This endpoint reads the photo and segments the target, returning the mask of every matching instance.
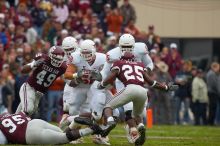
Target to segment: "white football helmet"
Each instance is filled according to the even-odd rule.
[[[66,55],[70,55],[71,53],[75,52],[78,47],[78,45],[77,41],[74,37],[70,36],[66,37],[65,37],[62,42],[62,47],[66,54]]]
[[[60,67],[62,64],[64,60],[64,56],[65,54],[63,50],[60,46],[52,46],[49,50],[48,54],[51,60],[51,64],[56,67]]]
[[[135,39],[134,38],[131,34],[123,34],[119,39],[119,46],[123,55],[125,52],[129,52],[132,53],[134,48],[135,43]]]
[[[87,62],[91,62],[93,61],[95,57],[96,49],[94,41],[88,39],[86,40],[85,40],[81,43],[80,47],[80,51],[81,55]]]

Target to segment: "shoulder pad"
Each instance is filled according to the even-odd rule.
[[[106,58],[107,62],[113,62],[117,60],[120,60],[121,54],[120,48],[118,47],[115,48],[106,53]]]
[[[37,53],[34,58],[34,60],[38,60],[42,58],[46,58],[46,55],[41,53]]]
[[[80,52],[75,52],[71,54],[72,58],[72,64],[76,64],[80,62],[81,59]]]
[[[134,51],[135,53],[145,55],[143,54],[148,54],[149,52],[148,53],[148,48],[146,44],[141,42],[136,42],[138,43],[135,43]]]

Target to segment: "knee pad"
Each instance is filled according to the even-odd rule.
[[[132,119],[132,110],[129,110],[125,112],[125,121],[127,121],[131,119]]]

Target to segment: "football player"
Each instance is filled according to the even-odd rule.
[[[114,62],[111,68],[111,74],[103,81],[98,85],[98,88],[101,89],[105,88],[108,84],[112,84],[117,78],[123,83],[125,87],[119,92],[107,103],[104,109],[104,117],[107,122],[108,128],[104,130],[102,136],[106,136],[116,125],[116,123],[113,118],[112,113],[113,109],[117,108],[126,104],[132,101],[133,103],[132,116],[126,119],[129,124],[130,131],[129,132],[133,141],[137,145],[143,145],[145,140],[145,127],[142,121],[141,114],[144,109],[145,103],[147,99],[147,89],[144,88],[144,83],[146,82],[152,87],[166,91],[176,90],[179,86],[170,84],[165,85],[158,82],[150,79],[148,75],[147,69],[143,63],[134,61],[134,55],[127,50],[123,55],[120,60]],[[139,135],[140,132],[140,137]]]
[[[58,127],[42,120],[38,119],[33,119],[31,120],[25,113],[21,112],[20,112],[16,114],[8,114],[0,115],[0,144],[8,144],[6,143],[15,144],[27,144],[31,145],[36,144],[42,145],[43,144],[63,144],[68,143],[71,141],[90,134],[98,134],[101,132],[101,128],[97,125],[89,123],[90,127],[83,129],[78,130],[74,130],[68,129],[64,132]]]
[[[64,52],[61,47],[57,46],[54,46],[49,49],[48,55],[46,54],[37,54],[33,61],[31,63],[24,65],[21,71],[21,73],[27,74],[28,73],[32,72],[25,83],[21,86],[19,93],[21,101],[17,109],[16,113],[22,111],[29,115],[30,116],[37,110],[40,99],[48,89],[52,83],[56,80],[56,78],[64,74],[66,70],[67,66],[65,61],[64,63]]]
[[[71,54],[76,51],[79,51],[79,47],[77,41],[74,37],[68,36],[69,37],[65,37],[62,42],[62,49],[64,50],[65,54],[64,60],[66,61],[68,66],[70,67],[68,68],[72,67],[72,72],[74,72],[77,70],[73,67],[75,66],[71,66],[71,63],[73,59],[72,58]],[[66,117],[67,115],[68,117],[69,111],[69,106],[67,102],[66,101],[71,98],[73,93],[72,94],[73,90],[71,86],[69,86],[69,83],[72,81],[70,80],[65,80],[66,83],[64,87],[63,100],[63,113],[64,113],[62,117],[61,124],[62,122]]]
[[[128,34],[123,34],[119,39],[119,46],[111,50],[106,54],[107,58],[107,62],[105,64],[101,73],[102,73],[102,75],[103,81],[110,73],[110,69],[112,65],[115,61],[120,60],[121,56],[126,52],[132,52],[134,55],[136,61],[138,61],[143,62],[146,68],[149,72],[152,71],[154,66],[152,61],[148,53],[148,49],[145,43],[138,42],[136,43],[134,38],[132,35]],[[124,107],[125,115],[125,119],[127,119],[132,116],[131,115],[133,107],[133,103],[131,102],[123,106]],[[118,92],[123,89],[124,85],[118,80],[116,80],[116,83],[115,83],[117,91]],[[127,137],[129,141],[130,141],[130,138],[128,134]],[[126,128],[126,132],[130,131],[128,130],[130,129]],[[125,126],[128,127],[130,126]]]
[[[101,91],[97,90],[97,87],[98,81],[101,81],[101,76],[100,72],[103,66],[106,61],[106,57],[105,54],[96,52],[96,48],[95,43],[91,40],[85,40],[81,43],[80,48],[80,50],[75,52],[71,54],[72,58],[72,62],[71,65],[69,65],[67,70],[65,74],[65,79],[70,80],[72,81],[68,84],[73,87],[72,90],[71,98],[67,98],[67,102],[69,105],[69,113],[72,117],[73,116],[81,114],[86,114],[87,116],[91,116],[91,109],[97,114],[94,114],[95,119],[97,120],[101,119],[104,106],[106,102],[106,96],[104,91]],[[66,125],[70,124],[71,120],[67,120],[70,119],[74,119],[70,117],[66,117],[66,119],[63,119],[60,123],[61,127],[66,127]],[[76,70],[74,73],[71,68],[75,68]],[[103,140],[101,139],[99,138],[99,140]]]

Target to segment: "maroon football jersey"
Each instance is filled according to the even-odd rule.
[[[112,66],[111,69],[112,70],[116,69],[119,70],[117,77],[125,86],[129,84],[134,84],[142,86],[144,85],[144,81],[143,74],[145,70],[144,64],[140,62],[133,62],[122,60],[117,60],[119,61],[115,61]]]
[[[66,62],[63,62],[61,66],[59,67],[55,67],[51,64],[51,60],[48,55],[42,54],[43,55],[39,55],[33,60],[40,60],[38,59],[44,60],[44,63],[37,67],[30,76],[27,81],[29,85],[35,89],[36,90],[42,92],[40,93],[45,93],[51,85],[56,79],[58,77],[65,73],[67,66]]]
[[[26,144],[26,137],[25,139],[26,134],[26,130],[28,122],[28,121],[32,120],[22,112],[17,113],[19,114],[6,114],[2,116],[0,116],[0,120],[1,124],[0,125],[0,129],[7,139],[9,143],[18,144]]]

